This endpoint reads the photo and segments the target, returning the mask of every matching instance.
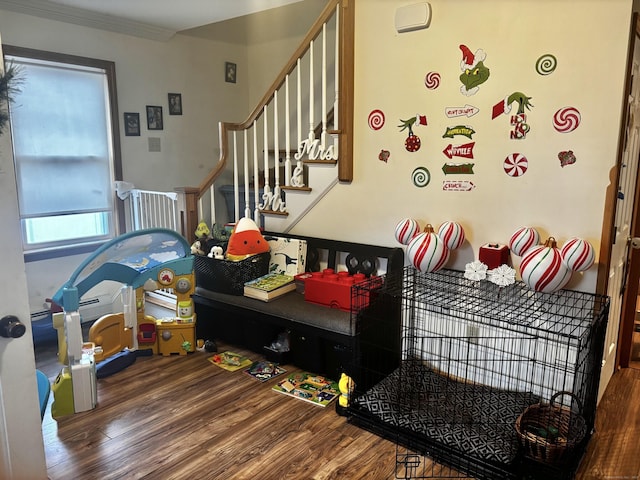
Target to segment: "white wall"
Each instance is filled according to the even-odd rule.
[[[384,0],[367,0],[356,4],[354,181],[334,188],[293,230],[302,234],[395,246],[394,227],[401,218],[410,217],[436,228],[446,220],[459,221],[465,229],[468,242],[454,254],[447,266],[460,269],[477,257],[480,246],[490,242],[507,243],[512,233],[521,226],[536,227],[544,239],[553,235],[560,245],[574,235],[587,239],[599,250],[606,185],[616,160],[626,65],[628,37],[632,0],[594,0],[577,3],[573,1],[505,0],[431,0],[432,20],[429,29],[399,34],[394,29],[395,10],[409,2]],[[531,129],[525,139],[511,140],[508,115],[491,120],[492,106],[516,90],[530,95],[533,106],[526,114]],[[490,76],[475,95],[467,97],[460,93],[461,45],[485,50]],[[414,129],[423,142],[420,150],[412,154],[404,150],[405,132],[400,133],[399,121],[420,114],[428,115],[428,126]],[[552,127],[552,115],[563,106],[575,106],[581,113],[581,125],[573,133],[559,134]],[[506,175],[502,167],[505,157],[514,151],[526,155],[530,169],[519,179]],[[448,159],[442,152],[450,143],[456,145],[475,141],[474,160]],[[597,270],[595,266],[583,275],[574,275],[570,288],[594,292]],[[554,74],[543,76],[535,72],[536,59],[549,52],[559,60]],[[474,175],[443,175],[444,162],[474,162]],[[481,111],[473,117],[446,118],[445,107],[475,105]],[[470,180],[477,186],[471,192],[445,192],[442,186],[444,180]],[[416,188],[409,177],[417,166],[428,167],[432,179],[426,188]],[[476,132],[471,140],[465,137],[442,138],[447,126],[471,125]],[[368,114],[375,109],[383,110],[387,119],[383,128],[374,132],[368,125]],[[440,86],[433,91],[424,87],[424,76],[431,71],[441,74]],[[561,168],[557,153],[573,149],[578,161]],[[377,159],[381,148],[392,152],[387,164]],[[512,256],[517,266],[521,258]]]

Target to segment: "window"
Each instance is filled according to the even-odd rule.
[[[15,65],[20,71],[21,83],[10,107],[22,238],[26,259],[37,259],[89,251],[117,235],[117,225],[122,217],[115,209],[114,180],[121,180],[121,165],[117,121],[118,117],[115,99],[115,70],[113,62],[109,62],[5,46],[5,63]]]

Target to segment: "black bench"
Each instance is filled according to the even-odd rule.
[[[211,291],[197,286],[193,297],[197,319],[196,330],[197,338],[220,340],[231,345],[243,346],[257,353],[265,353],[264,347],[270,345],[282,332],[288,332],[290,347],[289,355],[284,360],[304,369],[338,379],[340,373],[350,361],[362,340],[350,312],[315,304],[305,301],[303,293],[291,292],[271,302],[264,302],[239,295],[232,295]],[[396,275],[401,278],[404,262],[404,253],[402,249],[286,234],[267,232],[265,236],[287,237],[307,240],[306,271],[319,271],[324,268],[332,268],[336,271],[347,270],[351,273],[380,274],[385,273],[387,278]],[[399,347],[399,331],[396,339],[389,338],[390,350],[396,351]],[[400,322],[398,310],[398,327]]]

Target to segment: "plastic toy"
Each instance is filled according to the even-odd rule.
[[[114,359],[106,370],[117,370],[125,367],[132,360],[127,355],[139,356],[152,352],[152,344],[138,341],[150,333],[153,337],[153,318],[144,314],[144,291],[170,287],[176,293],[178,306],[183,302],[190,302],[194,288],[193,257],[190,252],[190,246],[182,236],[175,231],[164,229],[148,229],[129,233],[116,238],[105,244],[83,262],[52,298],[53,302],[63,308],[63,312],[54,314],[54,327],[58,328],[59,348],[59,359],[65,366],[53,385],[54,399],[52,410],[53,417],[90,410],[97,405],[96,372],[96,361]],[[124,283],[123,294],[124,313],[103,316],[90,329],[90,342],[83,342],[79,306],[79,302],[83,295],[96,285],[107,280]],[[189,326],[181,325],[194,331],[195,315],[180,317]]]
[[[231,234],[227,248],[226,257],[229,260],[242,260],[251,255],[268,252],[271,249],[268,243],[261,233],[258,227],[254,221],[247,217],[243,217],[238,223]]]
[[[305,276],[304,283],[304,290],[305,300],[309,302],[340,309],[344,311],[350,311],[351,307],[351,286],[367,279],[366,275],[359,273],[351,275],[346,271],[335,273],[333,269],[328,268],[320,272],[311,272],[311,276]],[[380,281],[382,285],[382,279]]]

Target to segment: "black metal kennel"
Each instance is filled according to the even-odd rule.
[[[558,479],[572,478],[593,430],[609,302],[607,296],[564,290],[554,293],[536,293],[520,282],[502,287],[487,281],[468,281],[462,272],[445,270],[435,273],[421,273],[407,266],[402,278],[386,278],[382,288],[379,281],[361,283],[352,290],[352,317],[362,341],[348,370],[356,384],[347,413],[351,422],[396,442],[396,478]],[[558,424],[539,412],[554,413],[562,422]]]

